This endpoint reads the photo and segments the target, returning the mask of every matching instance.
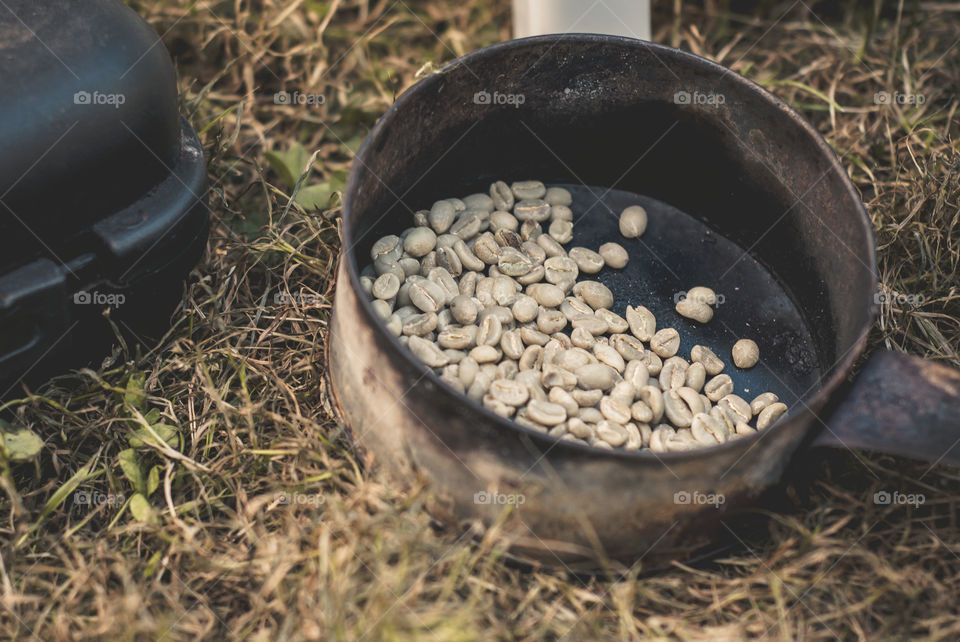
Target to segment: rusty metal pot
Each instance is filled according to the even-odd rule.
[[[344,200],[341,256],[328,355],[330,375],[337,403],[358,444],[399,480],[424,479],[436,495],[431,514],[454,528],[471,521],[490,525],[504,512],[499,497],[523,500],[505,524],[515,537],[511,552],[525,559],[586,569],[614,561],[686,559],[715,539],[722,521],[754,504],[762,492],[776,485],[796,452],[820,443],[867,448],[960,464],[960,372],[890,352],[873,356],[851,386],[847,380],[874,320],[877,288],[875,247],[869,217],[835,154],[809,124],[775,97],[739,75],[697,56],[647,42],[607,36],[532,37],[492,46],[459,59],[405,92],[378,122],[354,161]],[[359,272],[375,239],[411,225],[411,213],[441,198],[484,190],[493,181],[525,178],[574,186],[576,211],[591,210],[573,242],[595,247],[601,238],[618,238],[614,214],[631,199],[643,199],[652,221],[644,238],[629,246],[631,263],[623,273],[598,275],[614,290],[620,312],[627,303],[645,303],[665,325],[680,329],[684,353],[696,342],[727,350],[737,332],[755,330],[764,366],[732,373],[738,388],[777,391],[790,407],[789,418],[758,434],[701,451],[663,454],[605,451],[553,439],[499,417],[446,385],[384,329],[359,286]],[[674,317],[672,293],[704,283],[727,297],[711,324],[701,327]],[[721,507],[689,501],[697,493],[725,496]]]

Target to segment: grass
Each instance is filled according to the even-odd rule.
[[[459,54],[509,37],[509,6],[505,1],[273,0],[250,2],[166,0],[129,3],[151,22],[178,63],[183,111],[201,134],[210,163],[213,228],[208,252],[195,271],[169,333],[150,349],[118,348],[99,368],[78,371],[23,392],[4,406],[8,421],[43,437],[39,457],[3,469],[0,511],[0,637],[15,639],[337,639],[402,640],[547,639],[958,639],[960,630],[956,596],[960,591],[959,477],[956,470],[871,454],[832,453],[814,461],[805,481],[785,488],[789,506],[768,517],[735,548],[709,563],[614,579],[575,577],[555,571],[527,572],[502,563],[502,543],[492,536],[478,543],[435,529],[424,510],[430,490],[398,488],[354,452],[333,410],[321,366],[338,248],[338,197],[354,150],[377,117],[419,76]],[[960,367],[960,156],[957,144],[960,85],[960,13],[954,3],[707,2],[657,2],[654,38],[712,58],[763,84],[805,115],[836,149],[866,202],[878,236],[883,291],[893,294],[870,338],[870,348],[888,347]],[[282,168],[294,141],[315,158],[311,175],[298,186]],[[872,494],[883,489],[925,494],[919,507],[874,505]],[[277,90],[322,94],[323,105],[276,105]],[[923,95],[923,104],[875,104],[875,93]],[[295,189],[301,202],[332,201],[318,211],[290,203]]]

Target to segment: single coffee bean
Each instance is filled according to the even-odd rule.
[[[465,350],[474,347],[477,343],[478,328],[473,325],[449,328],[438,333],[437,342],[443,348],[448,349]]]
[[[377,317],[384,321],[388,320],[393,314],[393,308],[389,301],[381,299],[375,299],[371,304]]]
[[[560,205],[568,207],[572,204],[572,196],[568,190],[560,187],[550,187],[546,189],[545,194],[542,198],[552,205]]]
[[[545,273],[545,278],[549,283],[556,284],[562,281],[575,281],[579,274],[579,269],[575,261],[569,257],[553,255],[544,261]]]
[[[659,388],[651,385],[647,385],[637,390],[637,398],[644,403],[650,408],[653,415],[650,422],[655,423],[660,421],[664,415],[665,411],[665,406],[663,394]]]
[[[455,320],[462,325],[467,325],[471,324],[476,320],[478,312],[478,308],[477,304],[472,297],[461,294],[453,298],[450,304],[450,310]]]
[[[534,262],[527,255],[512,247],[501,247],[498,263],[498,267],[503,274],[514,277],[522,276],[530,272],[534,266]]]
[[[535,242],[542,248],[547,256],[552,257],[559,257],[566,256],[566,252],[557,240],[547,234],[542,234],[537,237]]]
[[[371,249],[371,260],[375,262],[379,259],[383,259],[387,261],[396,261],[401,258],[403,251],[402,241],[397,235],[388,235],[376,241]]]
[[[401,257],[397,262],[403,271],[407,278],[420,273],[421,267],[420,263],[418,260],[411,257]]]
[[[608,396],[602,398],[599,404],[599,408],[601,412],[606,419],[622,425],[630,421],[631,417],[631,412],[629,406],[622,404]]]
[[[527,345],[535,345],[544,346],[550,339],[548,335],[541,332],[535,328],[527,327],[522,327],[519,331],[523,342]]]
[[[411,284],[409,291],[410,300],[415,306],[424,312],[436,312],[446,303],[448,294],[444,288],[433,281],[426,279]]]
[[[596,434],[597,438],[614,447],[622,446],[627,440],[629,436],[625,428],[621,423],[610,420],[604,420],[597,424]]]
[[[478,345],[488,345],[495,346],[499,345],[503,331],[501,321],[494,315],[489,315],[484,318],[479,327],[476,337],[476,341]]]
[[[714,311],[708,305],[694,301],[689,298],[684,298],[676,303],[675,308],[678,314],[682,316],[704,324],[709,322],[713,317]]]
[[[676,388],[684,387],[686,382],[686,375],[689,367],[686,361],[679,357],[670,357],[664,362],[659,375],[659,384],[661,389],[665,391]]]
[[[564,369],[574,372],[579,368],[586,365],[599,362],[595,356],[583,349],[577,348],[570,348],[558,353],[554,359],[553,363]]]
[[[476,360],[479,365],[498,362],[502,354],[498,348],[492,345],[478,345],[469,352],[469,356]]]
[[[702,363],[698,362],[695,362],[687,368],[686,372],[685,385],[699,392],[702,390],[706,380],[706,370]]]
[[[432,342],[417,336],[410,336],[407,345],[411,352],[424,363],[431,367],[438,368],[447,365],[449,359],[437,345]]]
[[[605,333],[610,328],[604,320],[591,315],[591,316],[576,317],[571,324],[575,329],[581,330],[585,330],[595,337],[598,337]]]
[[[780,402],[776,402],[769,405],[761,411],[757,419],[756,426],[758,430],[764,430],[777,421],[787,410],[787,406]]]
[[[598,343],[594,346],[593,351],[599,362],[609,366],[619,373],[623,372],[626,364],[623,357],[612,347],[608,345]]]
[[[564,422],[567,418],[566,410],[562,406],[548,401],[532,400],[527,406],[527,416],[532,420],[542,425],[549,426],[554,426]]]
[[[498,306],[511,306],[516,301],[520,287],[510,276],[497,276],[494,280],[491,292],[494,300]]]
[[[538,222],[531,220],[521,222],[519,233],[524,241],[532,241],[536,242],[539,237],[543,234],[542,228]]]
[[[638,205],[625,208],[621,214],[619,221],[619,229],[622,236],[626,238],[637,238],[643,235],[646,229],[648,217],[644,208]]]
[[[411,256],[417,258],[422,257],[436,248],[437,238],[436,233],[431,228],[421,227],[412,230],[406,237],[403,242],[403,249]]]
[[[401,280],[393,273],[385,273],[378,277],[373,285],[372,293],[376,298],[384,300],[391,299],[396,296],[400,288]]]
[[[707,381],[704,387],[704,393],[710,401],[717,402],[725,396],[729,394],[733,393],[734,387],[732,380],[729,375],[724,374],[720,374]]]
[[[462,199],[466,209],[469,210],[479,210],[487,212],[493,212],[495,208],[492,198],[488,194],[480,193],[474,193]]]
[[[437,328],[438,318],[437,313],[429,312],[422,314],[415,314],[410,316],[403,320],[402,330],[403,334],[409,336],[413,335],[421,337],[428,334]]]
[[[513,322],[513,317],[511,311],[507,307],[493,305],[483,308],[479,313],[477,319],[478,324],[483,322],[483,320],[489,316],[495,316],[500,322],[503,327],[509,327]]]
[[[576,323],[574,322],[574,328],[570,336],[572,344],[577,347],[588,350],[592,349],[596,342],[592,333],[587,329],[583,327],[576,327]]]
[[[540,199],[525,199],[516,203],[513,209],[514,216],[521,222],[531,220],[539,223],[549,220],[551,207],[548,203]]]
[[[628,332],[629,325],[624,318],[608,309],[602,308],[595,311],[595,316],[601,319],[607,323],[610,332],[617,334]]]
[[[616,370],[605,364],[598,363],[596,364],[589,364],[578,368],[575,372],[577,383],[582,389],[599,389],[605,391],[610,389],[620,378]]]
[[[519,295],[512,306],[512,314],[515,320],[521,323],[528,323],[535,320],[539,311],[538,302],[532,296],[526,295]]]
[[[680,342],[679,332],[672,328],[665,328],[657,332],[650,340],[650,349],[662,358],[670,357],[676,354],[679,348]]]
[[[703,286],[696,286],[689,289],[686,293],[686,299],[709,306],[715,305],[717,300],[715,292],[710,288]]]
[[[631,415],[633,419],[643,424],[647,424],[653,420],[653,412],[649,405],[642,401],[637,401],[631,405]]]
[[[471,239],[480,232],[483,225],[482,219],[470,210],[461,214],[449,229],[450,233],[455,234],[465,241]]]
[[[609,393],[609,397],[628,408],[633,404],[636,392],[636,390],[631,383],[625,380],[622,380],[615,384]]]
[[[508,211],[512,210],[515,201],[513,192],[510,187],[504,181],[497,181],[490,186],[490,193],[491,199],[496,210]]]
[[[648,372],[651,376],[658,376],[662,368],[662,360],[656,353],[651,350],[645,352],[640,360],[646,365]]]
[[[757,430],[745,423],[740,423],[736,425],[734,435],[737,437],[747,436],[748,435],[755,434]]]
[[[527,388],[524,384],[515,381],[504,379],[497,379],[491,383],[488,394],[499,401],[509,406],[518,407],[524,405],[529,400],[529,392]]]
[[[597,281],[590,281],[586,280],[577,282],[572,289],[574,295],[581,299],[589,305],[595,310],[602,308],[611,308],[614,300],[613,295],[608,287]]]
[[[558,387],[554,387],[549,390],[548,400],[563,407],[566,411],[568,416],[575,416],[579,411],[579,405],[570,393],[562,388]]]
[[[564,294],[562,290],[553,284],[545,283],[539,283],[530,286],[526,289],[527,294],[535,300],[539,304],[545,307],[554,308],[560,305],[564,299]]]
[[[462,262],[455,250],[450,246],[445,248],[440,248],[436,250],[437,262],[438,266],[443,268],[449,272],[452,276],[456,277],[460,276],[463,270]],[[401,259],[401,267],[403,261],[408,259]],[[416,265],[419,269],[419,264]]]
[[[574,247],[569,250],[568,256],[576,262],[580,272],[587,274],[594,274],[600,271],[604,266],[604,258],[598,253],[583,247]]]
[[[779,401],[779,397],[775,393],[769,392],[765,392],[754,398],[750,403],[752,414],[756,416],[764,409],[770,405]]]
[[[527,345],[519,359],[518,367],[521,371],[532,370],[538,370],[542,367],[543,359],[543,348],[538,345]]]
[[[749,339],[741,339],[735,343],[732,349],[732,357],[735,365],[739,368],[746,369],[751,368],[756,365],[759,359],[759,349],[756,343]]]
[[[493,234],[494,239],[501,248],[509,247],[515,249],[520,249],[524,241],[520,235],[515,232],[505,229],[501,229]]]
[[[625,314],[631,333],[638,339],[642,341],[650,341],[654,336],[656,329],[656,318],[650,310],[643,306],[632,307],[628,305]]]
[[[650,376],[645,363],[637,359],[628,361],[624,371],[624,380],[629,382],[636,391],[648,384]]]
[[[573,237],[573,225],[572,221],[560,219],[554,219],[550,224],[548,230],[549,235],[560,244],[565,244],[570,242]]]
[[[526,274],[515,278],[517,282],[522,285],[530,285],[542,281],[544,276],[545,270],[542,265],[536,265]]]
[[[717,357],[713,351],[706,347],[701,345],[695,345],[691,350],[691,360],[695,362],[699,362],[703,364],[707,374],[713,376],[720,374],[726,365]]]
[[[551,213],[550,215],[551,221],[568,221],[573,222],[573,213],[570,207],[560,204],[551,204]]]
[[[427,216],[428,221],[430,226],[436,234],[444,234],[449,230],[456,217],[456,210],[451,202],[444,200],[434,203]]]
[[[546,334],[550,334],[563,330],[567,323],[567,321],[563,314],[556,310],[541,307],[537,317],[537,326],[540,331]]]
[[[546,194],[547,190],[542,182],[534,180],[518,181],[511,184],[511,190],[516,200],[520,201],[527,199],[542,199]]]
[[[471,249],[475,256],[488,265],[498,264],[501,248],[492,232],[483,232],[473,243]]]
[[[573,417],[568,420],[567,425],[570,434],[580,439],[591,439],[595,438],[594,429],[590,424],[588,424],[578,417]]]
[[[717,406],[726,413],[729,418],[731,423],[735,425],[742,422],[747,423],[752,419],[753,414],[749,404],[739,396],[734,394],[727,394],[717,402]]]
[[[578,380],[575,374],[561,368],[548,364],[547,360],[545,357],[540,382],[545,388],[559,387],[571,392],[576,386]]]
[[[399,337],[402,333],[402,319],[394,313],[385,324],[387,328],[393,336]]]
[[[494,233],[500,230],[508,230],[516,232],[519,228],[520,223],[511,213],[504,211],[498,210],[491,213],[489,218],[490,228]]]
[[[609,242],[600,246],[598,253],[602,258],[606,266],[616,269],[623,269],[627,264],[629,260],[629,256],[627,252],[619,243]]]

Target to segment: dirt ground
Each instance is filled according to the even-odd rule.
[[[423,508],[429,489],[403,489],[363,464],[334,413],[321,368],[338,248],[339,197],[354,152],[380,114],[419,77],[458,55],[510,37],[510,11],[506,1],[318,0],[163,0],[130,2],[155,28],[178,65],[183,111],[200,134],[210,161],[212,229],[208,252],[194,272],[169,334],[145,349],[120,345],[104,363],[23,391],[4,406],[9,423],[42,437],[43,449],[31,462],[3,463],[0,502],[0,637],[14,639],[307,639],[314,640],[667,639],[704,640],[775,639],[960,639],[960,478],[956,469],[867,453],[839,452],[813,462],[807,480],[786,489],[787,506],[768,514],[731,549],[710,562],[614,579],[576,577],[557,571],[528,572],[502,564],[503,543],[491,537],[479,543],[433,527]],[[867,204],[880,247],[881,290],[889,295],[870,339],[870,350],[885,347],[960,366],[960,158],[956,115],[960,93],[960,4],[953,2],[676,2],[655,2],[654,39],[718,61],[768,88],[810,120],[836,150]],[[915,505],[877,505],[872,497],[882,491],[923,496]],[[279,91],[321,95],[323,104],[276,104]],[[313,168],[294,204],[295,167],[314,152]]]

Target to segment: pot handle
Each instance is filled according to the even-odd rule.
[[[904,455],[938,464],[943,463],[960,466],[960,370],[901,353],[882,350],[874,353],[824,423],[825,427],[813,441],[811,445],[870,450],[897,455]]]

